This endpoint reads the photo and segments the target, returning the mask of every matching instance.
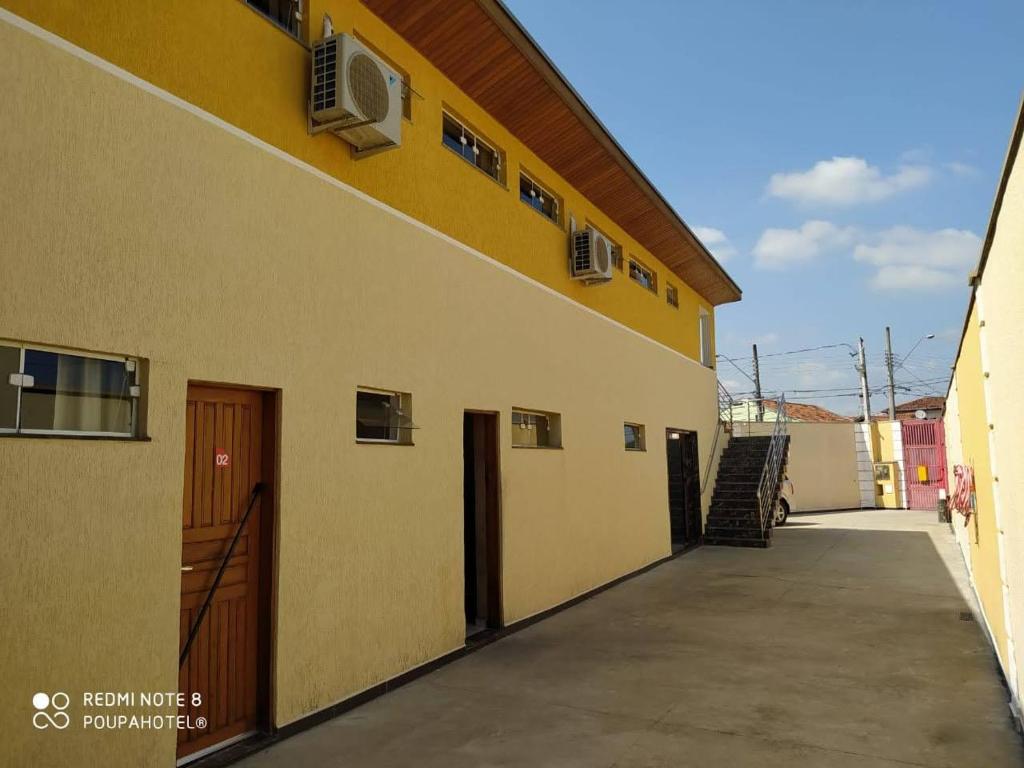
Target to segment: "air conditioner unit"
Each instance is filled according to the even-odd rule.
[[[316,42],[313,47],[310,110],[312,122],[311,131],[329,130],[349,142],[360,151],[401,145],[402,96],[403,78],[351,35],[340,34]]]
[[[588,228],[570,234],[571,251],[570,256],[570,265],[571,277],[589,284],[598,284],[610,281],[612,277],[613,261],[613,246],[607,239],[592,229]]]

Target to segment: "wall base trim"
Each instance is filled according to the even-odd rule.
[[[282,741],[342,715],[507,636],[515,633],[578,604],[624,582],[699,548],[697,544],[656,560],[610,581],[592,588],[556,605],[497,629],[482,632],[468,639],[464,645],[322,709],[303,716],[268,733],[258,734],[189,763],[187,768],[224,768]]]

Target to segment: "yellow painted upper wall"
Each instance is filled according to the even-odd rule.
[[[412,120],[403,120],[403,147],[358,160],[352,158],[348,144],[331,135],[308,136],[306,107],[310,62],[308,49],[239,0],[180,0],[174,3],[123,3],[106,0],[85,4],[71,0],[0,0],[11,11],[262,139],[267,142],[562,293],[694,359],[699,359],[698,313],[702,307],[714,317],[713,307],[546,165],[398,35],[357,0],[312,0],[304,22],[318,38],[324,12],[331,14],[335,32],[355,32],[410,76],[412,90]],[[658,273],[657,295],[630,280],[627,273],[617,272],[611,283],[590,288],[568,278],[568,216],[571,212],[580,227],[589,221],[623,247],[624,256],[634,255]],[[441,145],[441,105],[445,105],[505,152],[507,183],[501,185]],[[563,199],[563,223],[557,226],[518,200],[518,176],[521,166]],[[665,295],[666,282],[679,289],[679,309],[668,305]],[[268,193],[267,216],[275,215],[274,199]]]

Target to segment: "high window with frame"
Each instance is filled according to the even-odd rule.
[[[701,364],[712,369],[713,365],[711,322],[710,314],[704,308],[700,308],[698,316]]]
[[[669,283],[666,283],[666,299],[668,304],[676,308],[679,308],[678,290],[675,286]]]
[[[138,431],[140,387],[138,383],[138,361],[132,358],[66,352],[0,341],[0,433],[38,435],[52,434],[73,437],[135,437]]]
[[[411,418],[411,394],[366,388],[358,388],[356,395],[356,438],[358,442],[405,444],[412,444],[411,431],[414,427]]]
[[[560,224],[560,204],[558,198],[528,175],[520,171],[520,200],[556,224]]]
[[[515,409],[512,412],[512,423],[511,438],[513,447],[532,448],[561,448],[561,428],[560,415],[556,413]]]
[[[300,0],[245,0],[246,4],[267,18],[280,28],[296,38],[300,37],[300,24],[302,4]]]
[[[624,425],[624,441],[626,450],[637,451],[642,451],[646,450],[645,434],[645,427],[641,424],[625,422]]]
[[[655,272],[631,256],[629,260],[629,277],[643,287],[656,294],[657,292],[657,276]]]
[[[503,183],[503,153],[480,137],[459,120],[447,112],[442,112],[442,143],[451,150],[499,183]]]

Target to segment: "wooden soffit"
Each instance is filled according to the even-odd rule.
[[[506,8],[496,0],[363,0],[364,4],[406,40],[536,154],[710,303],[717,305],[740,300],[741,290],[618,144]]]

